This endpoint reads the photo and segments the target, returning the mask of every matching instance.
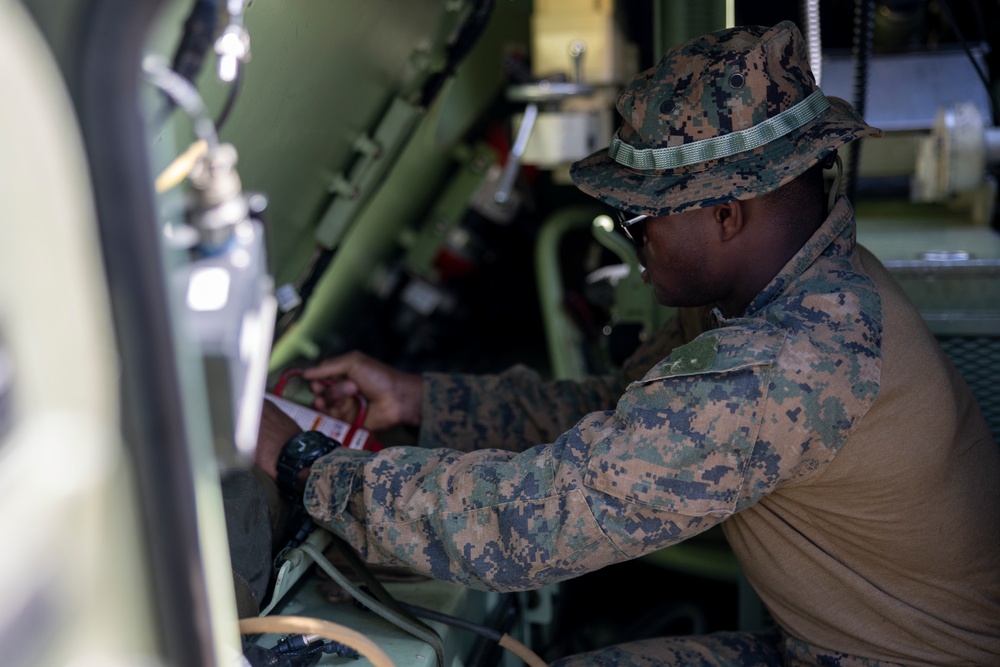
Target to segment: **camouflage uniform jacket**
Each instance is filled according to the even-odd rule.
[[[788,654],[818,665],[826,654],[867,656],[868,661],[989,664],[1000,651],[1000,548],[1000,458],[977,407],[913,309],[876,260],[856,244],[853,212],[842,197],[823,225],[742,314],[678,346],[692,331],[677,321],[636,355],[619,375],[580,382],[543,383],[523,367],[495,376],[425,375],[420,447],[389,448],[375,455],[339,449],[316,462],[307,485],[305,505],[318,521],[346,539],[370,562],[407,566],[428,575],[490,590],[531,589],[649,553],[698,534],[720,522],[742,566],[790,642]],[[888,317],[895,330],[892,347],[882,345]],[[893,352],[893,379],[885,376],[886,350]],[[974,535],[972,516],[988,525]]]

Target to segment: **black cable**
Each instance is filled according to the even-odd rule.
[[[184,24],[183,32],[172,61],[171,68],[189,81],[193,82],[203,67],[204,60],[206,55],[212,47],[218,12],[218,0],[196,0]]]
[[[275,328],[275,338],[280,337],[290,326],[296,322],[304,311],[309,300],[319,281],[335,255],[335,251],[317,246],[307,266],[300,274],[294,285],[299,296],[299,304],[285,312],[279,319]]]
[[[285,545],[282,551],[295,548],[302,544],[316,528],[316,526],[310,516],[304,520],[295,533]]]
[[[503,636],[503,633],[481,625],[440,612],[401,601],[397,600],[397,603],[404,609],[408,611],[415,616],[424,618],[436,621],[471,632],[491,640],[495,642],[499,642]]]
[[[489,618],[485,621],[487,627],[491,627],[500,633],[509,635],[519,615],[519,611],[516,594],[507,592],[501,595],[498,601],[494,606]],[[471,667],[481,667],[485,665],[493,665],[497,664],[496,656],[502,648],[495,642],[491,643],[486,638],[480,637],[469,651],[465,663]]]
[[[966,41],[950,8],[949,4],[947,0],[939,0],[939,4],[945,17],[960,43],[985,88],[990,101],[991,109],[993,116],[993,121],[991,125],[1000,117],[1000,110],[992,90],[988,77],[979,64]]]
[[[218,6],[217,0],[196,0],[184,23],[181,35],[168,69],[182,78],[194,88],[196,78],[203,66],[205,57],[212,45],[217,22]],[[154,115],[156,127],[165,125],[179,103],[177,99],[163,90],[165,99],[164,109]]]
[[[293,657],[301,657],[315,655],[320,653],[336,655],[342,657],[357,659],[361,656],[358,651],[344,644],[332,640],[326,641],[313,635],[308,636],[297,634],[293,634],[279,640],[271,650],[278,655]]]
[[[240,91],[243,78],[242,67],[238,67],[234,78],[230,85],[226,100],[215,122],[216,131],[220,132],[227,121],[234,106]]]
[[[421,106],[428,107],[446,81],[454,72],[456,67],[476,43],[488,24],[494,8],[495,0],[479,0],[460,28],[456,37],[445,49],[445,65],[443,69],[430,77],[421,91]]]
[[[874,28],[874,20],[875,4],[874,0],[856,0],[852,54],[854,69],[853,94],[852,103],[859,115],[864,119],[867,95],[868,73],[871,56]],[[858,139],[853,142],[848,160],[845,192],[853,206],[856,193],[862,140]]]

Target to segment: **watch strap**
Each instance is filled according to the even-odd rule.
[[[276,482],[279,490],[285,497],[293,500],[298,498],[298,476],[301,470],[311,466],[315,460],[329,452],[341,444],[318,431],[306,431],[297,434],[283,445],[276,464],[277,472]]]

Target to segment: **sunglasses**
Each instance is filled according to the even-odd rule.
[[[649,216],[644,214],[634,215],[620,210],[616,210],[616,214],[617,220],[627,238],[630,240],[637,249],[641,248],[644,244],[645,240],[645,230],[646,222]]]

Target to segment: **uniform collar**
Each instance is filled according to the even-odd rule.
[[[856,229],[853,210],[847,198],[841,195],[837,200],[823,224],[762,291],[755,297],[744,311],[742,316],[751,316],[758,312],[781,295],[789,284],[794,282],[822,256],[834,257],[851,255],[856,245]]]

